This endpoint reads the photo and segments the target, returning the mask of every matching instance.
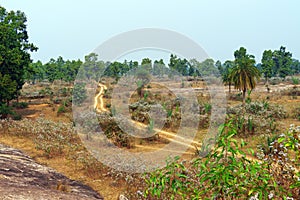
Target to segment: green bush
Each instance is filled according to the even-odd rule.
[[[168,162],[166,167],[144,175],[144,180],[147,186],[144,192],[144,197],[147,199],[220,199],[251,199],[255,198],[264,199],[268,199],[273,195],[275,198],[284,196],[286,191],[281,191],[272,175],[268,170],[268,163],[249,159],[244,151],[240,150],[247,145],[243,141],[239,144],[234,138],[237,133],[236,126],[230,122],[221,127],[219,136],[216,142],[215,148],[203,158],[198,158],[189,163],[182,161],[177,157],[175,159]]]
[[[17,113],[13,113],[12,115],[12,119],[15,120],[21,120],[22,118],[22,116],[21,115]]]
[[[57,113],[57,115],[62,114],[60,113],[65,113],[66,111],[66,107],[64,105],[60,105],[58,108]]]
[[[28,103],[26,102],[13,102],[12,107],[19,109],[29,108],[28,107]]]
[[[73,91],[73,98],[72,102],[76,105],[80,105],[84,102],[87,97],[87,92],[85,88],[86,84],[84,83],[75,83]]]
[[[8,115],[10,115],[14,113],[12,109],[12,107],[5,105],[7,104],[1,104],[0,102],[0,119],[4,119],[8,117]]]

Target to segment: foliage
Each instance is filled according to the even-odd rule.
[[[31,63],[30,54],[29,52],[35,51],[38,49],[33,44],[28,42],[28,35],[26,21],[27,21],[26,17],[24,13],[20,11],[15,12],[13,11],[7,12],[6,9],[0,6],[0,72],[0,103],[7,102],[17,97],[19,91],[22,87],[24,83],[24,75],[30,64]]]
[[[293,77],[292,78],[292,82],[294,85],[298,85],[299,83],[299,78]]]
[[[274,63],[275,65],[273,58],[273,52],[270,50],[266,50],[263,52],[262,61],[261,59],[262,65],[261,64],[262,70],[262,72],[267,81],[268,81],[268,79],[272,77],[274,73]]]
[[[14,80],[12,80],[10,75],[8,74],[2,75],[0,71],[0,104],[2,103],[6,103],[15,98],[17,93],[17,82]]]
[[[19,109],[29,108],[28,107],[28,103],[26,102],[13,102],[12,107]]]
[[[281,46],[279,50],[275,50],[273,53],[273,58],[275,65],[275,70],[274,75],[278,75],[279,77],[284,78],[292,73],[291,69],[292,61],[292,55],[291,53],[286,51],[286,47]]]
[[[65,105],[61,105],[58,107],[57,114],[58,115],[62,113],[65,113],[66,112],[66,108]]]
[[[47,119],[39,118],[35,120],[31,120],[26,118],[19,121],[11,121],[5,122],[8,124],[7,131],[12,134],[19,136],[32,137],[34,140],[37,149],[42,150],[49,159],[50,157],[62,155],[65,149],[73,143],[76,139],[76,135],[73,129],[73,123],[60,123],[62,122],[57,123]]]
[[[286,111],[280,106],[271,104],[266,101],[259,102],[255,102],[247,103],[244,108],[241,106],[230,107],[227,111],[228,115],[228,120],[233,120],[237,126],[237,130],[239,134],[248,135],[257,134],[255,135],[261,134],[272,133],[277,130],[277,126],[276,119],[282,119],[287,117]]]
[[[84,83],[76,82],[74,86],[73,93],[73,103],[76,105],[80,105],[84,102],[87,97],[87,92],[85,86],[87,85]]]
[[[257,157],[265,162],[270,166],[268,167],[270,175],[271,173],[278,184],[278,188],[283,191],[286,191],[285,194],[298,200],[300,196],[300,176],[299,172],[300,162],[300,127],[296,127],[293,125],[291,125],[288,131],[272,138],[267,138],[267,143],[259,145],[258,150]]]
[[[220,65],[218,69],[219,69],[221,76],[222,80],[224,84],[229,86],[229,92],[231,92],[231,85],[233,84],[232,81],[230,74],[231,74],[232,69],[234,65],[234,62],[232,61],[227,60],[223,65]]]
[[[202,159],[198,158],[189,163],[182,161],[177,157],[173,160],[167,162],[167,166],[163,169],[158,170],[149,174],[145,174],[144,179],[148,187],[144,191],[145,198],[150,199],[203,199],[201,198],[210,199],[241,199],[250,198],[257,195],[261,199],[267,199],[271,193],[281,195],[276,190],[276,184],[268,169],[266,163],[248,159],[245,153],[240,149],[245,147],[243,140],[239,146],[238,141],[233,138],[236,133],[235,126],[230,122],[220,128],[220,134],[215,147],[206,157]]]
[[[6,105],[7,104],[1,104],[0,102],[0,119],[8,118],[7,117],[7,116],[12,114],[14,113],[11,107]]]
[[[230,74],[230,77],[236,89],[242,91],[243,95],[243,105],[245,105],[246,92],[255,88],[256,84],[260,77],[260,73],[258,69],[255,67],[255,63],[254,56],[252,55],[247,54],[246,49],[242,47],[239,50],[235,51],[234,55],[235,57],[235,64]]]

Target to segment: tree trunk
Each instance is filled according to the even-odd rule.
[[[231,83],[229,83],[229,95],[231,92]]]
[[[244,94],[242,94],[243,100],[243,106],[245,110],[245,106],[246,94],[247,90],[245,88],[242,93]]]

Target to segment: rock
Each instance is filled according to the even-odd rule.
[[[0,199],[27,200],[47,200],[62,199],[66,200],[70,199],[75,200],[88,200],[105,199],[90,187],[76,181],[69,179],[65,176],[48,167],[43,166],[37,163],[27,155],[20,151],[0,144]]]

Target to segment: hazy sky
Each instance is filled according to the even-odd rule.
[[[224,61],[228,59],[233,59],[233,52],[241,46],[247,47],[249,53],[255,55],[256,61],[260,62],[262,52],[266,49],[278,49],[281,45],[286,46],[296,59],[300,59],[300,0],[294,0],[188,0],[184,1],[174,0],[153,0],[149,1],[143,0],[87,0],[83,1],[77,0],[53,0],[49,1],[29,0],[1,0],[0,4],[8,10],[22,10],[27,16],[30,41],[39,47],[38,52],[31,55],[36,60],[41,60],[46,63],[51,57],[56,58],[60,55],[67,59],[82,59],[99,45],[113,36],[126,31],[141,28],[162,28],[172,30],[185,35],[195,41],[204,48],[208,55],[214,59]]]

